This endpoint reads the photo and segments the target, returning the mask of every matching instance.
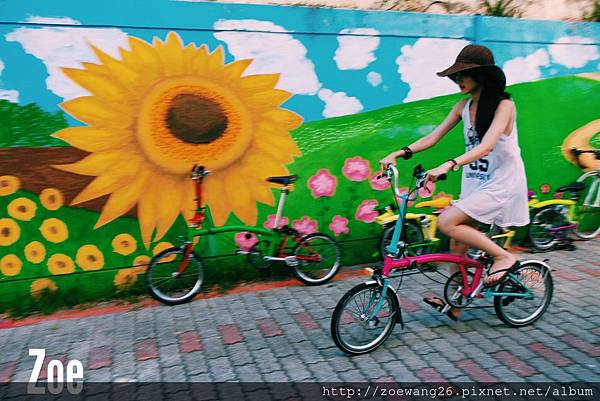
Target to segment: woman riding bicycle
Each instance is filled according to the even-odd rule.
[[[495,224],[501,227],[528,225],[529,220],[526,176],[518,144],[515,106],[509,94],[505,92],[506,80],[503,71],[495,65],[492,53],[487,47],[479,45],[469,45],[461,50],[454,64],[436,75],[449,78],[459,86],[461,93],[470,95],[467,99],[460,100],[453,108],[445,120],[428,135],[382,159],[381,164],[395,163],[395,159],[403,156],[408,159],[412,154],[432,147],[462,119],[464,123],[465,153],[446,162],[428,172],[429,179],[434,181],[440,176],[452,170],[456,171],[463,166],[460,200],[440,215],[439,228],[443,233],[451,238],[450,253],[464,256],[469,247],[479,248],[495,259],[485,280],[485,286],[494,286],[505,278],[506,271],[518,263],[515,256],[503,249],[476,228],[479,224]],[[441,298],[425,298],[425,302],[440,310],[444,309],[445,303]],[[448,314],[454,321],[458,317],[460,310],[451,309]]]

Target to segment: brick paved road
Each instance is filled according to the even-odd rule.
[[[419,300],[431,290],[440,291],[440,287],[419,276],[410,277],[402,289],[406,326],[403,332],[398,325],[394,333],[383,347],[368,355],[348,357],[335,347],[329,333],[331,311],[343,293],[363,279],[357,277],[336,282],[324,287],[301,286],[200,300],[176,307],[151,307],[126,313],[47,322],[29,326],[0,330],[0,382],[28,380],[34,361],[27,353],[28,348],[45,348],[50,358],[77,359],[83,361],[86,381],[268,381],[361,381],[390,380],[407,382],[420,381],[600,381],[600,322],[598,289],[600,285],[600,241],[580,243],[576,252],[559,251],[535,256],[549,259],[554,270],[555,290],[553,303],[543,318],[534,325],[520,329],[508,328],[499,321],[491,309],[468,310],[457,324],[438,314]]]

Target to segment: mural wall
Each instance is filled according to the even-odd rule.
[[[375,207],[390,202],[388,185],[375,177],[379,158],[431,132],[459,99],[455,84],[434,74],[452,63],[462,46],[475,42],[489,46],[506,74],[518,111],[518,127],[530,188],[535,191],[569,183],[581,172],[563,151],[573,146],[600,146],[600,25],[441,15],[220,4],[151,0],[140,6],[108,0],[99,8],[70,0],[58,3],[5,1],[0,4],[0,269],[0,296],[3,308],[34,300],[45,292],[74,296],[78,301],[95,299],[133,288],[151,256],[176,243],[194,209],[194,193],[188,172],[198,162],[215,172],[205,180],[206,202],[214,225],[237,223],[273,227],[278,188],[266,183],[266,177],[294,173],[301,176],[287,202],[284,221],[305,234],[320,229],[344,243],[346,263],[371,261],[380,227],[374,226]],[[201,243],[201,253],[209,257],[209,283],[252,275],[233,251],[254,239],[234,235],[211,238]],[[459,125],[434,150],[420,154],[402,166],[406,186],[414,163],[432,167],[462,152],[464,145]],[[457,173],[422,196],[457,195],[460,187]],[[598,168],[596,160],[584,159],[584,168]]]

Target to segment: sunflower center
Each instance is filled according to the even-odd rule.
[[[4,227],[0,232],[0,233],[2,236],[3,237],[9,237],[10,235],[10,229],[6,227]]]
[[[18,206],[17,210],[22,213],[26,212],[27,210],[27,208],[23,205],[19,205],[21,206]]]
[[[55,195],[50,195],[48,198],[48,199],[50,203],[54,203],[56,200],[56,199]]]
[[[52,226],[52,228],[51,226],[49,230],[52,234],[56,234],[58,231],[56,227]]]
[[[0,187],[8,187],[9,185],[9,184],[8,180],[1,180],[0,183]]]
[[[220,106],[210,99],[194,94],[184,94],[176,95],[172,100],[166,116],[166,125],[175,137],[187,143],[196,144],[208,144],[221,137],[227,128],[228,121],[225,113]]]
[[[90,262],[94,262],[96,261],[96,257],[93,255],[88,255],[88,257],[87,257]]]
[[[64,268],[66,267],[66,263],[62,261],[58,261],[57,264],[58,267],[60,268]]]
[[[122,241],[121,244],[121,246],[125,248],[129,247],[129,243],[126,241]]]

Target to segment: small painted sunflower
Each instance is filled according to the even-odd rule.
[[[124,269],[120,269],[115,276],[114,281],[115,286],[120,290],[125,290],[130,289],[134,285],[137,280],[138,273],[135,268],[128,268]]]
[[[167,242],[160,242],[154,247],[153,251],[153,255],[156,255],[165,250],[174,246],[171,243]],[[172,255],[167,258],[161,260],[161,263],[166,262],[170,262],[176,259],[176,255]]]
[[[37,209],[37,205],[33,201],[29,199],[24,197],[20,197],[11,201],[7,208],[8,214],[12,217],[18,220],[27,221],[31,220],[35,215]]]
[[[24,252],[26,260],[32,263],[36,264],[41,263],[45,259],[46,255],[46,251],[45,247],[41,242],[37,241],[33,241],[25,246]]]
[[[5,175],[0,177],[0,196],[5,196],[10,195],[16,192],[20,187],[20,182],[18,178],[14,176]]]
[[[20,228],[18,224],[12,219],[8,218],[0,218],[0,246],[9,246],[15,243],[20,237]]]
[[[30,292],[33,298],[37,298],[41,296],[45,292],[51,292],[53,293],[57,291],[57,287],[53,280],[45,278],[37,279],[32,282],[30,288]]]
[[[63,73],[92,94],[62,103],[61,107],[69,114],[88,125],[64,129],[52,135],[90,154],[78,162],[54,167],[68,172],[96,177],[71,203],[77,204],[110,195],[95,226],[99,227],[123,215],[136,205],[142,238],[146,247],[163,237],[180,214],[189,219],[194,211],[194,189],[189,177],[190,170],[197,163],[214,172],[205,180],[206,200],[215,224],[223,225],[231,211],[247,224],[255,225],[257,217],[256,201],[273,206],[274,198],[266,178],[273,175],[284,175],[289,172],[285,166],[301,153],[288,133],[302,122],[301,116],[280,107],[292,94],[275,88],[280,74],[243,75],[253,60],[239,60],[225,65],[223,48],[219,47],[211,53],[206,46],[185,45],[176,33],[170,32],[164,42],[155,38],[152,45],[138,38],[128,37],[130,50],[120,49],[121,60],[114,58],[93,47],[100,64],[83,63],[83,69],[63,68]]]
[[[126,233],[116,235],[112,241],[113,252],[126,256],[134,252],[137,248],[137,242],[131,235]]]
[[[54,275],[60,275],[73,273],[75,270],[75,266],[73,261],[68,255],[58,253],[53,255],[49,258],[47,263],[49,272]]]
[[[15,276],[19,274],[22,266],[22,262],[16,255],[12,254],[8,254],[0,259],[0,270],[4,276]]]
[[[58,243],[62,242],[68,238],[69,234],[68,229],[65,223],[60,220],[56,218],[50,218],[45,220],[40,227],[40,231],[46,240],[53,243]]]
[[[144,273],[147,269],[148,265],[150,262],[151,258],[145,255],[140,255],[135,258],[133,262],[134,269],[139,273]]]
[[[101,269],[104,265],[104,256],[102,252],[94,245],[88,244],[80,247],[76,255],[76,262],[78,266],[87,271],[92,271]]]
[[[62,193],[58,189],[52,188],[47,188],[42,190],[39,196],[42,204],[46,209],[53,211],[58,209],[63,206],[64,200]]]

